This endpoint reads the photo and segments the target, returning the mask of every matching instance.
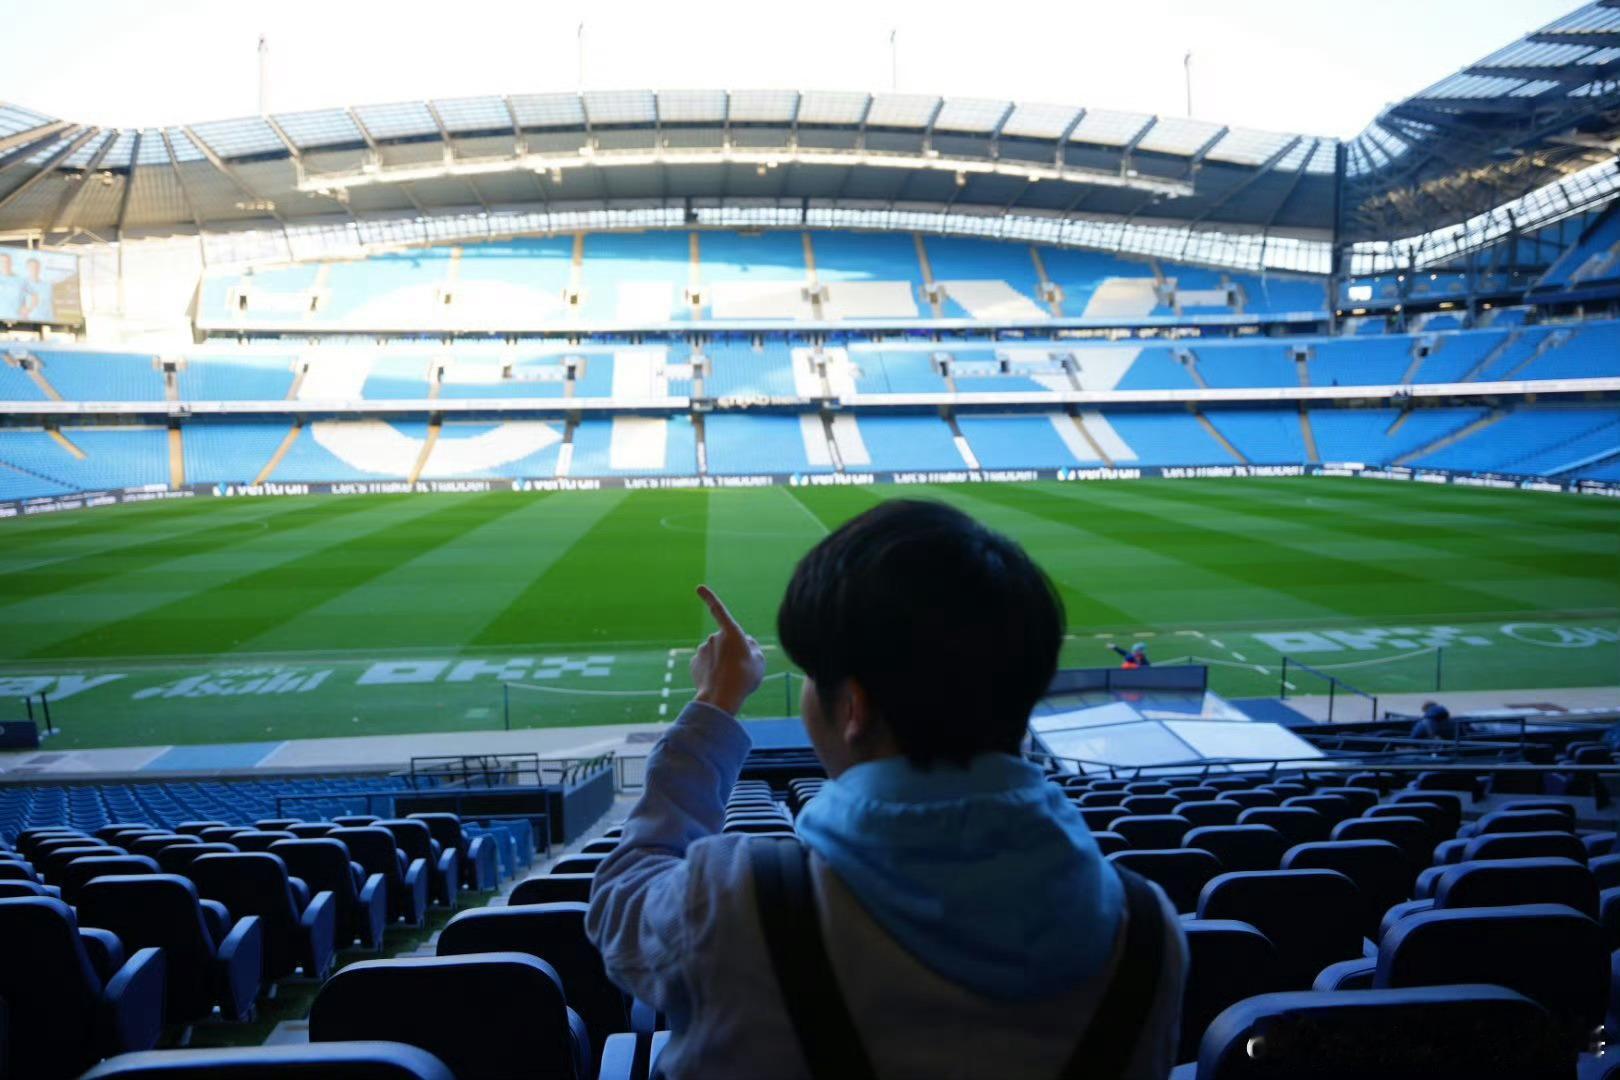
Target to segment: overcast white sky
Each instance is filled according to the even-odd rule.
[[[1378,110],[1581,5],[1577,0],[1362,0],[1350,5],[1322,0],[1075,0],[1013,4],[931,0],[817,0],[813,4],[746,0],[628,0],[498,3],[491,0],[55,0],[0,0],[0,39],[8,43],[0,97],[59,117],[106,126],[165,125],[257,113],[256,41],[261,32],[270,39],[272,112],[424,98],[576,89],[579,84],[576,26],[585,22],[585,88],[801,88],[887,90],[890,85],[889,33],[898,30],[899,90],[1059,103],[1177,115],[1185,113],[1182,55],[1193,51],[1194,116],[1227,124],[1337,136],[1355,135]]]

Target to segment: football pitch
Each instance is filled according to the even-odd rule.
[[[1587,686],[1620,684],[1620,507],[1605,499],[1338,479],[1258,479],[652,491],[621,491],[194,500],[118,507],[0,522],[0,723],[24,716],[23,696],[47,692],[58,733],[46,748],[251,741],[343,735],[655,721],[674,714],[687,693],[686,651],[710,630],[693,586],[709,582],[768,649],[773,674],[750,709],[761,717],[793,711],[786,661],[773,645],[775,608],[796,559],[830,529],[885,497],[939,498],[1020,539],[1057,582],[1069,614],[1064,666],[1113,665],[1106,643],[1146,642],[1156,664],[1188,658],[1211,665],[1213,689],[1230,697],[1277,695],[1282,655],[1374,692]],[[1322,680],[1291,666],[1292,693],[1326,692]]]

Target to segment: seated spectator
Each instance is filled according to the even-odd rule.
[[[697,694],[649,756],[645,792],[625,823],[622,843],[597,870],[586,926],[617,983],[669,1015],[674,1035],[658,1066],[668,1078],[775,1077],[1165,1077],[1175,1054],[1187,951],[1174,910],[1158,889],[1104,861],[1078,810],[1019,753],[1030,713],[1054,673],[1066,623],[1054,588],[1018,545],[943,504],[896,500],[841,526],[800,561],[777,616],[781,647],[807,675],[800,704],[807,735],[831,778],[798,818],[799,842],[721,833],[724,805],[751,743],[736,717],[765,674],[761,649],[707,587],[698,589],[717,626],[690,662]]]
[[[1416,739],[1454,740],[1457,733],[1457,725],[1446,707],[1432,701],[1423,702],[1421,717],[1414,724],[1409,737]]]

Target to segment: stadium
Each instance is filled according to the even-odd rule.
[[[573,90],[443,98],[424,72],[421,98],[122,128],[53,115],[49,99],[0,97],[0,1077],[330,1076],[635,1078],[700,1075],[681,1046],[692,1017],[636,995],[586,933],[595,872],[623,857],[714,617],[692,595],[707,583],[763,649],[762,682],[741,716],[753,744],[724,803],[724,832],[782,838],[837,778],[799,720],[806,677],[778,636],[778,609],[798,560],[853,519],[897,499],[935,499],[1015,539],[1048,575],[1065,613],[1057,673],[1030,717],[1022,754],[1124,880],[1151,880],[1179,924],[1189,962],[1167,1065],[1180,1080],[1309,1077],[1620,1077],[1620,857],[1613,797],[1620,761],[1620,3],[1595,0],[1390,103],[1350,139],[1221,124],[1189,116],[911,91],[588,88]],[[983,1049],[960,1076],[1026,1075]],[[784,1045],[781,1075],[857,1075],[811,1070]]]

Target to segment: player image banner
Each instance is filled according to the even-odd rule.
[[[8,247],[0,247],[0,323],[23,323],[79,326],[83,323],[78,255]]]

